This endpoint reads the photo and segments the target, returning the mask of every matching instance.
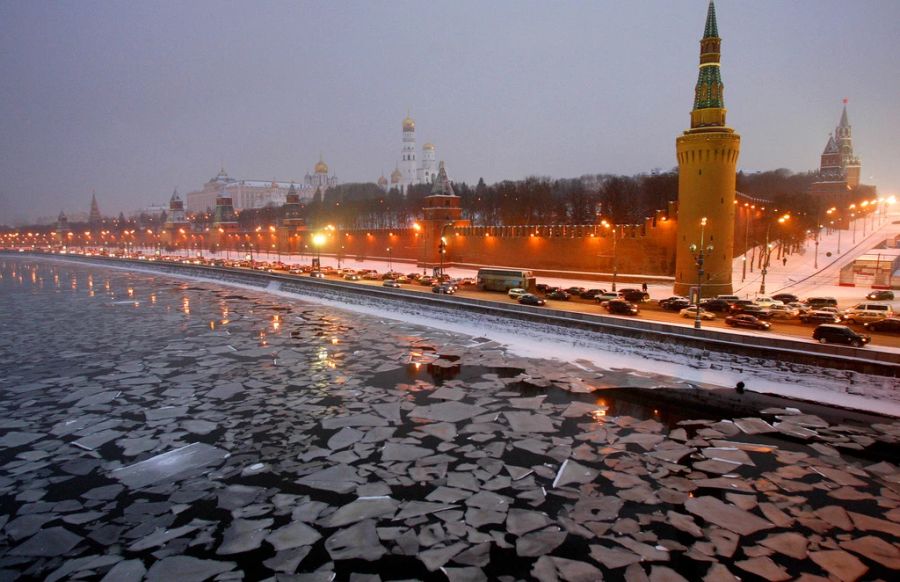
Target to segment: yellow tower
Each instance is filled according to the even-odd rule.
[[[679,176],[676,264],[674,293],[687,296],[693,287],[699,287],[702,296],[732,293],[732,267],[735,213],[736,166],[740,149],[740,136],[725,124],[726,112],[720,70],[720,45],[714,3],[710,0],[704,34],[700,44],[700,67],[691,119],[691,128],[676,139]]]

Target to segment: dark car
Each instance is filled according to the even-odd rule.
[[[533,294],[526,294],[519,297],[518,301],[520,304],[536,306],[545,306],[545,300]]]
[[[740,312],[743,308],[749,305],[756,305],[755,301],[744,299],[739,300],[730,302],[730,312],[736,314]]]
[[[588,289],[583,291],[578,295],[583,299],[589,299],[587,300],[594,299],[598,295],[602,294],[606,292],[604,289]]]
[[[427,277],[420,277],[417,282],[422,286],[435,286],[438,282],[437,278]]]
[[[559,300],[569,300],[569,295],[566,291],[559,289],[550,292],[547,296],[548,299]]]
[[[679,311],[683,309],[692,305],[692,303],[689,299],[679,298],[670,298],[672,299],[662,300],[659,304],[661,308],[667,311]]]
[[[772,296],[771,298],[774,300],[780,301],[786,305],[790,303],[797,302],[799,301],[799,297],[793,294],[789,293],[780,293]]]
[[[616,299],[605,302],[604,306],[607,311],[612,314],[633,315],[637,315],[639,311],[638,307],[632,303],[622,299]]]
[[[383,281],[382,286],[392,288],[399,288],[402,286],[396,280],[392,279],[387,279]]]
[[[709,311],[722,313],[729,312],[732,304],[727,300],[715,298],[717,299],[708,299],[701,302],[701,307]]]
[[[893,292],[888,290],[874,290],[867,295],[865,299],[879,301],[894,300],[895,297]]]
[[[325,274],[321,271],[315,270],[314,271],[310,271],[309,276],[315,278],[325,278]]]
[[[892,317],[869,322],[863,324],[864,328],[871,331],[900,333],[900,318],[896,317]]]
[[[582,292],[586,291],[586,289],[582,287],[573,286],[566,289],[564,290],[571,295],[579,295],[579,297]]]
[[[744,305],[736,309],[732,308],[732,315],[743,315],[741,314],[751,315],[759,319],[770,319],[772,314],[770,310],[754,304]]]
[[[619,291],[619,295],[626,300],[634,303],[638,303],[646,301],[650,298],[649,294],[639,289],[623,289]]]
[[[816,310],[822,307],[837,307],[837,302],[835,298],[831,297],[811,297],[806,300],[806,302],[811,308]]]
[[[799,318],[802,323],[832,324],[838,323],[841,321],[840,316],[833,312],[827,311],[815,310],[800,314]]]
[[[452,285],[444,284],[439,285],[435,285],[431,288],[433,293],[444,294],[455,294],[455,289]]]
[[[553,286],[543,283],[538,283],[535,287],[538,292],[544,293],[548,293],[552,291],[553,287]]]
[[[762,330],[770,330],[771,324],[758,318],[748,314],[740,314],[728,316],[724,320],[727,325],[734,327],[741,327]]]
[[[843,325],[824,324],[818,326],[814,331],[813,338],[821,343],[838,343],[847,344],[856,347],[861,347],[871,341],[871,336],[860,334]]]

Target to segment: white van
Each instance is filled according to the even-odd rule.
[[[849,323],[865,323],[880,320],[888,317],[892,317],[894,313],[891,305],[883,303],[860,303],[844,311],[842,315],[845,321]]]

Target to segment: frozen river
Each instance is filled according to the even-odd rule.
[[[841,579],[892,579],[900,565],[900,476],[896,464],[900,423],[876,420],[862,424],[780,406],[733,418],[715,409],[680,405],[620,386],[660,385],[652,374],[592,369],[589,365],[515,357],[490,340],[227,286],[72,264],[0,256],[0,579],[216,580],[488,580],[644,580],[788,579],[804,573]]]

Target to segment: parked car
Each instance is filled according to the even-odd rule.
[[[634,303],[638,303],[646,301],[650,299],[650,294],[638,289],[626,288],[619,291],[620,297],[626,300]]]
[[[754,301],[754,303],[762,307],[769,307],[773,305],[783,305],[783,302],[767,296],[758,296]]]
[[[793,294],[789,293],[781,293],[772,295],[772,299],[780,301],[785,304],[787,304],[799,301],[799,297]]]
[[[769,307],[770,315],[771,319],[794,319],[798,317],[800,313],[798,309],[785,304],[779,305],[776,304]]]
[[[542,293],[546,293],[550,292],[553,288],[551,285],[543,283],[538,283],[535,287],[537,291]]]
[[[753,304],[749,305],[744,305],[736,309],[732,309],[732,315],[746,314],[751,315],[760,319],[771,319],[771,311],[767,308]]]
[[[344,281],[345,280],[352,281],[358,281],[360,280],[360,276],[358,274],[354,273],[348,273],[343,276]]]
[[[392,279],[387,279],[383,281],[382,286],[384,287],[395,288],[399,288],[402,286],[396,280]]]
[[[376,280],[381,279],[381,277],[378,273],[377,271],[371,270],[373,271],[368,271],[362,275],[362,278],[366,280]]]
[[[526,289],[520,288],[511,288],[507,293],[509,297],[513,299],[517,299],[523,295],[528,293]]]
[[[547,296],[548,299],[559,300],[569,300],[569,294],[565,291],[561,289],[556,289],[558,290],[551,291]]]
[[[323,279],[325,278],[325,274],[321,271],[317,270],[313,270],[315,271],[310,271],[309,275],[310,277]]]
[[[725,323],[730,326],[735,327],[741,327],[760,330],[770,330],[771,324],[752,315],[746,314],[740,314],[738,315],[731,315],[725,318]]]
[[[873,331],[895,333],[900,333],[900,318],[896,317],[892,317],[869,322],[863,324],[863,327],[868,330]]]
[[[864,323],[892,317],[894,313],[891,305],[884,303],[861,303],[847,309],[843,313],[843,319],[849,323]]]
[[[594,296],[594,300],[602,305],[603,304],[609,301],[614,300],[621,299],[617,293],[607,292],[606,293],[602,293]]]
[[[725,313],[730,311],[731,303],[727,300],[715,298],[716,299],[709,299],[701,301],[701,307],[707,311]]]
[[[607,293],[605,289],[588,289],[582,292],[578,295],[583,299],[594,299],[598,295]]]
[[[666,299],[659,302],[660,307],[667,311],[678,311],[692,305],[691,301],[689,299],[682,297],[675,297]]]
[[[435,285],[431,288],[433,293],[444,294],[455,294],[455,289],[451,285],[445,284],[441,284],[439,285]]]
[[[743,299],[732,301],[729,311],[734,314],[739,313],[744,307],[749,306],[757,306],[752,300]]]
[[[583,287],[573,286],[566,289],[564,290],[571,295],[576,295],[580,296],[580,294],[587,290]]]
[[[867,335],[857,333],[845,325],[824,324],[818,326],[814,331],[813,338],[821,343],[838,343],[847,344],[856,347],[861,347],[871,341],[871,337]]]
[[[439,282],[436,278],[424,276],[425,277],[421,276],[417,278],[418,283],[422,286],[433,286]]]
[[[800,315],[800,321],[804,323],[831,324],[841,323],[841,317],[835,313],[829,311],[813,310]]]
[[[697,313],[697,306],[690,306],[679,311],[679,315],[686,318],[696,319]],[[700,320],[714,320],[717,316],[711,312],[706,310],[701,307],[700,310]]]
[[[716,296],[716,299],[721,299],[727,301],[731,303],[741,300],[740,296],[735,295],[721,294]]]
[[[887,290],[874,290],[865,297],[869,300],[879,301],[894,300],[895,296],[893,291]]]
[[[806,303],[813,309],[819,309],[822,307],[837,307],[837,300],[833,297],[808,297]]]
[[[521,304],[535,306],[545,306],[545,300],[535,295],[527,293],[518,297],[518,302]]]
[[[637,315],[639,311],[638,307],[632,303],[622,299],[614,299],[604,303],[604,306],[607,311],[612,314],[633,315]]]

